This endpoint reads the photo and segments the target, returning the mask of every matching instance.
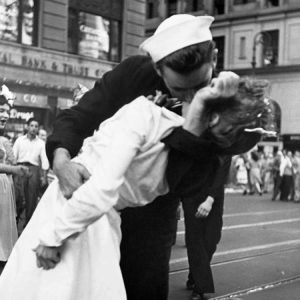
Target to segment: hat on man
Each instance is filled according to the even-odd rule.
[[[186,47],[192,45],[207,41],[212,40],[212,35],[209,27],[214,20],[214,18],[210,16],[195,16],[187,14],[177,14],[166,19],[159,25],[154,34],[140,45],[140,49],[148,53],[155,63],[172,53],[178,50]]]

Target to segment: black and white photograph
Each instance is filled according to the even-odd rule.
[[[294,0],[0,0],[0,300],[300,300],[300,23],[300,1]]]

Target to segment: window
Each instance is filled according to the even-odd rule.
[[[225,1],[223,0],[215,0],[214,3],[214,13],[218,15],[224,14],[225,10]]]
[[[74,8],[70,8],[69,13],[68,47],[68,52],[94,58],[115,61],[120,61],[121,30],[120,21],[115,20],[77,10]]]
[[[20,43],[33,46],[37,45],[38,18],[38,6],[39,0],[18,0],[14,1],[8,0],[0,0],[0,39],[3,40]]]
[[[147,19],[151,19],[157,17],[158,17],[158,0],[147,0],[146,5],[146,17]]]
[[[240,44],[239,59],[246,59],[246,38],[244,37],[240,37]]]
[[[251,3],[255,3],[257,1],[255,0],[234,0],[234,5],[245,4]]]
[[[213,39],[216,45],[216,47],[218,50],[217,65],[216,69],[218,70],[216,71],[220,71],[224,69],[224,61],[225,43],[225,38],[224,36],[220,36],[218,37],[214,37]]]
[[[204,8],[203,0],[186,0],[185,3],[186,3],[185,12],[190,12],[203,10]]]
[[[279,30],[273,30],[271,31],[264,31],[265,37],[263,45],[263,54],[264,58],[263,59],[263,63],[265,66],[272,65],[277,65],[278,63],[278,54],[279,34]]]
[[[177,0],[169,0],[167,3],[167,15],[168,17],[177,13]]]
[[[279,5],[279,0],[267,0],[266,2],[266,6],[269,7],[278,7]]]

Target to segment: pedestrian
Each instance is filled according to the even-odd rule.
[[[48,170],[46,170],[46,175],[41,167],[40,169],[40,174],[41,182],[38,195],[38,199],[40,199],[43,194],[48,186],[49,178],[50,176],[50,179],[52,175],[52,171],[48,168]],[[45,143],[46,143],[48,134],[46,130],[40,127],[38,133],[38,137]],[[44,183],[43,178],[47,177],[46,178],[46,180]],[[49,166],[49,161],[48,164]]]
[[[18,137],[13,146],[13,150],[18,165],[20,165],[28,167],[30,176],[16,179],[22,182],[15,183],[19,186],[23,187],[24,191],[25,203],[25,225],[27,224],[31,217],[36,207],[38,200],[39,191],[40,187],[46,185],[47,179],[46,173],[49,168],[49,163],[46,155],[45,148],[45,142],[38,138],[37,133],[38,135],[39,124],[37,120],[32,118],[27,121],[28,129],[27,133],[25,135]],[[19,198],[16,203],[20,202]]]
[[[299,203],[300,201],[300,153],[299,151],[295,151],[292,164],[293,164],[294,174],[294,201],[295,203]]]
[[[168,96],[160,99],[175,98],[185,104],[191,101],[197,90],[210,84],[213,75],[217,57],[217,51],[214,46],[210,29],[213,18],[209,16],[196,17],[191,15],[182,14],[172,16],[162,22],[153,36],[146,40],[141,47],[149,56],[132,56],[122,62],[96,82],[94,87],[83,95],[76,106],[61,112],[54,124],[53,134],[49,137],[46,145],[48,157],[58,178],[63,194],[68,198],[89,176],[87,170],[80,165],[70,162],[71,157],[77,154],[82,144],[83,139],[91,135],[101,122],[111,116],[121,107],[141,95],[155,95],[157,91]],[[122,241],[121,246],[121,266],[127,294],[129,300],[152,299],[167,299],[168,293],[168,281],[169,261],[177,223],[176,215],[179,199],[177,195],[170,193],[160,197],[152,203],[144,207],[123,209],[121,216]],[[176,149],[181,153],[192,156],[197,148],[206,149],[203,156],[204,160],[210,149],[210,145],[197,138],[185,128],[178,127],[164,141],[171,149],[171,153]],[[200,156],[198,150],[196,156]]]
[[[277,198],[281,191],[281,180],[280,169],[281,161],[283,158],[283,156],[282,151],[277,151],[277,152],[274,159],[272,168],[273,186],[272,201],[278,200],[277,199]]]
[[[0,136],[0,274],[5,264],[18,237],[16,218],[16,212],[14,192],[12,177],[12,175],[26,176],[28,169],[22,166],[16,166],[10,141],[5,136]],[[9,101],[13,96],[6,86],[2,86],[0,94],[0,130],[3,134],[7,122],[9,118],[9,112],[11,107]]]
[[[41,128],[39,128],[38,132],[38,136],[42,141],[46,142],[47,138],[47,131],[45,129]]]
[[[221,238],[223,209],[224,201],[224,187],[230,166],[231,160],[231,156],[225,156],[222,161],[215,160],[213,165],[212,163],[210,169],[208,165],[202,165],[205,171],[203,175],[209,177],[213,175],[213,171],[215,167],[219,168],[218,177],[206,182],[211,182],[212,186],[208,186],[201,184],[201,188],[198,192],[194,192],[182,197],[183,208],[184,212],[185,230],[185,237],[187,249],[189,268],[188,279],[186,283],[187,290],[192,290],[191,299],[196,300],[206,299],[204,295],[207,293],[214,293],[215,290],[212,271],[210,266],[213,255]]]
[[[238,186],[242,187],[243,191],[243,195],[246,195],[248,192],[247,188],[248,182],[248,178],[246,165],[245,160],[243,155],[239,155],[236,160],[235,162],[236,174],[236,181]]]
[[[104,122],[96,133],[85,141],[81,153],[73,159],[87,168],[91,176],[82,186],[75,191],[69,202],[63,197],[57,179],[50,185],[40,202],[32,218],[20,237],[0,278],[0,293],[3,300],[22,299],[26,300],[59,299],[70,300],[127,299],[119,264],[120,253],[119,246],[121,237],[119,209],[129,206],[146,205],[160,195],[168,192],[168,185],[165,179],[165,172],[167,164],[168,148],[160,141],[175,128],[193,123],[192,130],[198,136],[209,126],[211,136],[220,148],[232,146],[246,129],[254,130],[259,121],[256,115],[267,111],[260,82],[256,81],[241,80],[238,85],[227,83],[238,79],[229,72],[221,75],[212,85],[197,92],[191,104],[185,104],[184,118],[156,105],[145,97],[139,97],[130,104],[123,107],[111,118]],[[247,144],[257,140],[257,134],[246,134]],[[229,133],[228,128],[235,129]]]
[[[263,153],[262,164],[262,180],[263,184],[262,187],[263,193],[269,193],[270,189],[270,182],[272,177],[272,173],[273,159],[274,161],[273,154],[271,153],[265,153],[264,155]]]
[[[261,197],[262,193],[261,186],[262,185],[261,172],[261,166],[260,159],[259,155],[257,151],[252,151],[250,154],[251,158],[249,162],[250,164],[250,179],[252,187],[252,192],[251,190],[250,194],[254,194],[256,193],[260,195]]]
[[[293,171],[291,159],[291,156],[285,148],[282,152],[283,154],[280,165],[280,170],[281,184],[280,191],[281,189],[280,197],[280,201],[287,201],[291,200],[293,184]]]

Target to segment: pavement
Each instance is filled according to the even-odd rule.
[[[225,204],[224,224],[222,238],[212,262],[212,266],[215,282],[216,293],[206,295],[207,299],[224,300],[300,300],[300,205],[292,202],[271,201],[271,194],[242,196],[239,192],[227,190]],[[184,226],[180,221],[176,244],[173,248],[170,269],[170,285],[169,300],[189,300],[191,293],[184,288],[188,273],[186,251],[184,244]]]
[[[238,300],[300,300],[300,277],[296,277],[281,281],[275,282],[259,286],[254,287],[250,289],[227,295],[219,297],[211,298],[217,300],[233,300],[231,299]]]

